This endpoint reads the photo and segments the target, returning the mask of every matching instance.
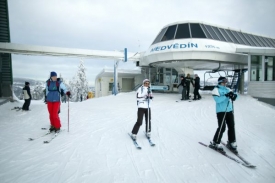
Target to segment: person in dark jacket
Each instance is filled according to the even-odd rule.
[[[186,92],[186,80],[183,75],[182,77],[181,75],[181,81],[179,85],[177,87],[178,89],[180,85],[181,86],[183,87],[182,92],[182,99],[180,100],[186,100],[187,99]]]
[[[62,82],[57,80],[57,76],[56,72],[51,72],[49,81],[48,79],[46,83],[46,96],[47,104],[51,126],[49,130],[50,132],[55,131],[57,134],[60,130],[61,124],[60,119],[58,114],[60,109],[60,105],[61,91],[63,89],[65,94],[70,97],[70,92],[68,91],[67,90],[65,86]]]
[[[23,89],[23,93],[25,102],[24,103],[22,109],[24,111],[29,111],[29,107],[31,102],[32,97],[30,91],[29,82],[25,82],[25,87]]]
[[[188,100],[190,95],[190,93],[189,95],[190,91],[190,83],[193,83],[193,78],[191,78],[189,73],[188,72],[186,79],[185,77],[186,81],[186,95]]]
[[[196,73],[195,76],[195,80],[194,78],[195,83],[193,84],[192,82],[194,89],[194,99],[192,100],[200,100],[201,98],[200,93],[199,95],[200,83],[200,79],[198,75]]]

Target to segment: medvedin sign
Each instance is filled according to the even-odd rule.
[[[152,48],[150,52],[158,51],[167,50],[174,49],[178,49],[193,48],[198,48],[198,44],[196,43],[192,43],[188,42],[187,44],[182,44],[176,43],[168,45],[163,46],[159,46]]]

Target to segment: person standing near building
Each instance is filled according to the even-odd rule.
[[[198,75],[197,74],[193,75],[195,76],[195,80],[194,78],[195,83],[193,85],[193,81],[192,83],[194,88],[194,96],[193,100],[200,100],[201,99],[201,95],[199,94],[200,84],[200,79]]]
[[[189,99],[190,97],[190,83],[193,83],[193,78],[191,78],[189,73],[188,72],[186,79],[185,77],[186,81],[186,99]]]
[[[57,80],[57,76],[56,72],[51,72],[50,77],[50,79],[46,81],[46,91],[47,107],[48,109],[51,126],[49,130],[50,132],[55,131],[57,134],[60,130],[61,126],[61,124],[58,112],[59,112],[60,107],[61,89],[63,89],[67,96],[70,97],[70,92],[68,91],[67,90],[65,86],[62,82]]]
[[[31,84],[29,82],[25,82],[25,85],[23,89],[23,93],[25,102],[24,103],[22,107],[22,110],[25,111],[29,111],[29,108],[31,101],[32,98],[29,85]]]
[[[140,127],[142,124],[144,114],[145,116],[146,124],[145,129],[146,127],[146,134],[149,139],[151,135],[151,102],[153,98],[152,93],[152,92],[150,89],[150,82],[147,78],[143,81],[143,85],[137,90],[136,98],[137,96],[137,103],[138,107],[137,116],[137,121],[133,127],[131,136],[133,140],[136,140],[136,137]],[[148,114],[149,111],[149,116]]]
[[[235,133],[235,127],[234,120],[233,107],[232,102],[236,100],[238,96],[237,94],[232,92],[229,88],[226,87],[227,79],[224,77],[219,77],[218,82],[218,86],[215,87],[212,92],[213,97],[216,103],[216,110],[218,122],[218,127],[215,133],[213,140],[213,142],[211,142],[209,146],[218,150],[223,151],[223,149],[220,143],[224,132],[227,124],[228,130],[228,142],[227,147],[228,147],[236,153],[238,153],[237,151],[237,147]]]
[[[182,92],[182,96],[181,100],[187,100],[186,91],[186,83],[187,85],[186,80],[183,75],[182,77],[181,75],[181,81],[179,85],[177,87],[178,89],[180,85],[181,86],[183,87]]]

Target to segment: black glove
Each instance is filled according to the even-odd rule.
[[[235,101],[237,97],[237,94],[233,94],[233,96],[231,98],[232,101]]]
[[[66,94],[69,98],[71,95],[70,91],[67,91]]]
[[[232,98],[234,94],[231,90],[229,93],[225,94],[226,97]]]

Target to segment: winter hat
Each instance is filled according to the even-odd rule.
[[[223,76],[219,77],[218,81],[219,85],[221,83],[226,83],[227,81],[226,77],[221,77]]]
[[[50,77],[57,76],[57,73],[53,71],[52,71],[50,75]]]
[[[25,85],[29,85],[30,83],[29,82],[25,82]]]
[[[145,82],[149,82],[150,83],[149,79],[144,79],[143,81],[143,85]]]

